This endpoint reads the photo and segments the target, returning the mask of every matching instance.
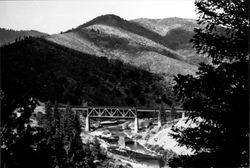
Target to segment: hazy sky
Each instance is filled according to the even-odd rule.
[[[115,14],[127,20],[138,18],[160,18],[173,17],[192,18],[196,19],[194,0],[88,0],[62,1],[58,0],[50,1],[46,0],[42,1],[29,0],[31,1],[0,1],[0,27],[5,28],[9,28],[17,30],[28,30],[33,29],[51,34],[77,27],[77,26],[86,22],[100,15],[109,14]]]

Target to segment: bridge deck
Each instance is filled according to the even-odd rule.
[[[155,108],[149,107],[126,107],[108,106],[90,106],[86,107],[80,106],[71,106],[70,108],[74,111],[79,111],[86,114],[86,116],[95,118],[99,117],[104,118],[137,118],[138,116],[138,114],[147,113],[151,113],[151,114],[160,112],[160,110]],[[175,112],[179,113],[183,113],[186,112],[182,109],[175,109]],[[173,110],[170,108],[168,108],[164,110],[167,113],[169,113]],[[63,110],[67,107],[65,106],[58,107],[59,110]]]

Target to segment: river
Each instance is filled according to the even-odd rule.
[[[111,144],[112,148],[110,146],[108,150],[112,153],[114,153],[120,155],[144,165],[148,168],[159,168],[162,162],[159,158],[149,151],[143,146],[134,140],[133,140],[127,136],[126,135],[123,131],[124,131],[121,125],[113,125],[105,124],[104,126],[103,124],[101,129],[97,129],[96,131],[105,131],[111,133],[111,136],[107,137],[100,136],[99,138],[103,139],[105,142]],[[118,143],[119,139],[119,137],[124,137],[125,141],[125,148],[124,146],[121,151],[120,144]]]

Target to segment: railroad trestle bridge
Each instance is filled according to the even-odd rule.
[[[158,125],[160,128],[161,124],[161,120],[160,116],[161,110],[164,110],[166,114],[167,113],[171,113],[172,109],[160,109],[145,107],[117,107],[99,106],[90,106],[86,107],[71,107],[72,111],[78,112],[85,117],[85,131],[90,131],[90,118],[108,118],[127,119],[134,119],[134,132],[138,132],[138,119],[140,115],[141,114],[145,115],[150,113],[158,116]],[[182,109],[175,109],[173,110],[177,113],[181,113],[181,117],[185,117],[185,111]],[[67,107],[59,107],[59,109],[64,109]]]

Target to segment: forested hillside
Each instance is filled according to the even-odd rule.
[[[171,104],[171,95],[169,89],[167,89],[161,77],[151,73],[121,62],[117,60],[108,60],[107,58],[84,54],[74,50],[66,48],[39,38],[27,38],[21,41],[1,48],[1,57],[2,79],[2,88],[5,94],[4,105],[9,104],[19,96],[23,97],[27,96],[34,97],[42,101],[53,100],[63,103],[67,103],[79,105],[86,101],[91,105],[109,105],[132,106],[152,106],[156,104],[155,100],[163,100]]]

